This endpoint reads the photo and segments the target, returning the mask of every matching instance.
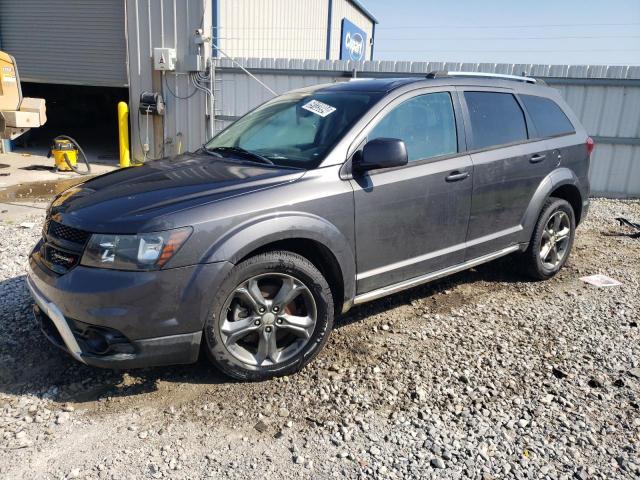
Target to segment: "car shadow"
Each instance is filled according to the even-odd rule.
[[[140,395],[157,391],[162,382],[210,385],[236,383],[211,366],[203,354],[195,364],[116,371],[96,368],[81,364],[46,340],[32,314],[32,302],[23,275],[0,282],[0,291],[3,297],[0,303],[0,392],[16,395],[31,395],[56,401],[78,403],[90,402],[109,397],[113,398]],[[515,270],[509,257],[455,275],[353,308],[336,320],[335,327],[341,328],[416,300],[427,298],[451,289],[460,284],[478,282],[521,282],[527,280]]]
[[[354,307],[346,314],[339,317],[336,321],[335,327],[340,328],[412,302],[430,297],[450,290],[459,285],[482,281],[492,283],[505,283],[532,282],[533,280],[525,276],[517,267],[518,263],[513,261],[516,253],[485,264],[418,286]]]

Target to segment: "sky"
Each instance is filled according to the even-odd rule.
[[[572,64],[640,65],[640,0],[510,0],[447,0],[361,0],[362,4],[379,20],[375,34],[374,60],[384,60]]]

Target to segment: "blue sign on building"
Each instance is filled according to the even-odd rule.
[[[341,40],[340,59],[344,60],[363,61],[367,59],[365,57],[367,37],[365,32],[354,24],[345,18],[342,18],[342,31]]]

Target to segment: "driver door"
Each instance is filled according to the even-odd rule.
[[[398,138],[406,143],[409,163],[401,167],[375,170],[355,175],[351,182],[354,190],[357,269],[357,293],[361,294],[464,262],[466,236],[470,213],[472,186],[472,163],[469,155],[458,153],[464,150],[464,137],[457,95],[453,89],[432,90],[412,92],[395,100],[382,111],[368,128],[367,140],[381,137]]]

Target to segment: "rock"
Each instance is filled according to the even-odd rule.
[[[301,455],[294,455],[293,459],[295,464],[301,465],[304,464],[305,460],[305,458]]]
[[[60,425],[66,423],[70,418],[70,417],[69,413],[65,412],[59,414],[58,415],[56,419],[56,424]]]
[[[633,368],[628,371],[628,374],[633,377],[636,378],[640,379],[640,367],[636,368]]]
[[[427,391],[423,388],[419,387],[417,387],[415,391],[415,397],[418,401],[423,402],[427,400],[428,399],[428,395]]]
[[[540,401],[544,404],[551,404],[554,398],[554,395],[550,394],[547,394],[543,396]]]
[[[578,469],[574,474],[574,478],[578,480],[588,480],[588,475],[585,469],[581,468],[582,469]]]
[[[289,416],[289,412],[287,408],[283,407],[278,410],[278,416],[281,417],[287,417]]]
[[[374,445],[375,446],[370,447],[369,451],[371,455],[377,456],[380,455],[381,451],[378,447]]]
[[[569,374],[559,368],[555,367],[553,368],[552,369],[552,375],[558,379],[563,379],[567,377],[568,375]]]
[[[588,386],[592,388],[601,388],[605,385],[606,381],[605,377],[601,375],[594,375],[588,382]]]
[[[430,463],[433,468],[438,469],[443,469],[445,468],[445,464],[443,460],[437,457],[436,457],[432,459]]]
[[[254,425],[254,429],[261,433],[263,433],[267,431],[268,430],[268,426],[267,425],[264,421],[260,420]]]

